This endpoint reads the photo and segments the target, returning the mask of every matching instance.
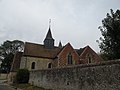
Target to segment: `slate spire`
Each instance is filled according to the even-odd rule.
[[[57,47],[62,48],[62,44],[60,40],[59,45],[59,46]]]
[[[45,48],[49,49],[53,49],[54,47],[54,40],[52,36],[51,29],[51,24],[50,26],[51,21],[50,19],[49,24],[49,28],[45,39],[44,40],[44,44]]]
[[[52,36],[50,26],[49,28],[45,39],[53,39]]]

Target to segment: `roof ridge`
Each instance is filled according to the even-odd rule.
[[[25,44],[28,43],[26,44],[31,44],[38,45],[45,46],[43,44],[35,43],[29,42],[25,42]]]

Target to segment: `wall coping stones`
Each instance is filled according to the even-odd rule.
[[[61,69],[65,69],[66,67],[66,69],[73,68],[81,68],[94,67],[100,66],[111,65],[116,64],[120,65],[120,59],[117,59],[117,60],[103,61],[95,63],[84,64],[76,65],[69,66],[65,67],[67,66],[61,67],[51,68],[38,70],[33,70],[29,71],[31,72],[34,71],[32,72],[38,71],[51,70]]]

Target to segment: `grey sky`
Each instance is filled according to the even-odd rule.
[[[98,45],[96,41],[101,35],[99,29],[98,31],[98,26],[102,25],[101,24],[102,19],[106,16],[106,13],[110,12],[110,9],[113,9],[115,11],[120,8],[120,0],[0,0],[0,43],[3,43],[3,41],[8,40],[13,40],[17,39],[25,41],[33,42],[42,44],[46,34],[47,33],[49,24],[48,25],[49,19],[52,19],[51,27],[52,29],[52,33],[55,40],[55,45],[58,45],[58,42],[61,40],[64,46],[67,42],[70,42],[74,48],[80,48],[89,45],[97,52],[99,51]]]

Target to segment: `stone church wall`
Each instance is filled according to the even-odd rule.
[[[40,58],[36,58],[38,57],[34,58],[36,57],[22,57],[21,62],[20,66],[21,64],[20,68],[22,69],[23,68],[28,68],[26,69],[31,70],[32,61],[33,62],[35,62],[35,70],[46,69],[48,68],[48,64],[52,62],[52,59]]]
[[[120,90],[120,60],[114,60],[116,61],[112,61],[95,64],[81,65],[80,65],[72,67],[61,68],[57,68],[44,70],[39,70],[31,71],[30,74],[30,78],[29,83],[36,86],[54,90]]]

